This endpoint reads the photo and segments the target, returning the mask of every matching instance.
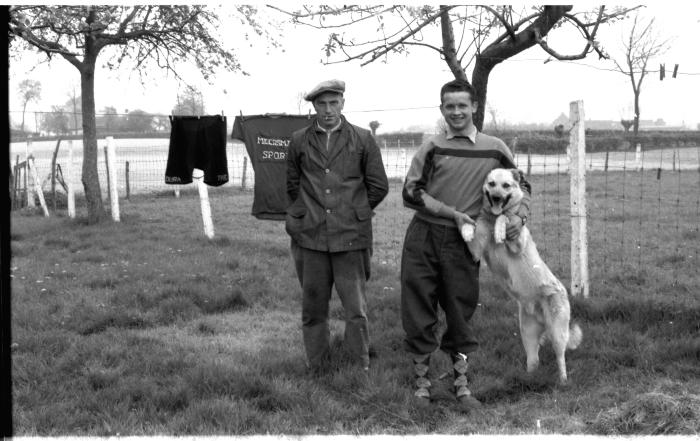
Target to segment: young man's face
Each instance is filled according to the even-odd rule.
[[[472,115],[477,109],[477,103],[472,101],[471,95],[467,92],[463,91],[456,91],[452,92],[448,92],[443,95],[443,101],[440,107],[441,112],[448,126],[454,131],[460,131],[469,128],[473,125]]]
[[[315,98],[313,105],[317,114],[317,118],[319,125],[325,129],[330,129],[338,125],[344,104],[344,98],[340,93],[326,92]]]

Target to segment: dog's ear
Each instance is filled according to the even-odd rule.
[[[519,169],[515,168],[509,170],[511,171],[511,172],[515,181],[515,182],[520,183],[521,177],[521,173]]]

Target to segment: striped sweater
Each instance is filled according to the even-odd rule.
[[[489,172],[496,168],[516,168],[510,151],[503,141],[497,138],[477,132],[470,136],[454,135],[449,132],[433,136],[421,145],[413,158],[404,184],[403,193],[404,206],[417,210],[416,216],[429,222],[446,225],[454,226],[454,220],[444,216],[446,206],[467,214],[474,219],[479,215],[482,205],[482,187]],[[525,210],[529,204],[530,185],[521,174],[521,187],[525,193]]]

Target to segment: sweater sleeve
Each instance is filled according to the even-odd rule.
[[[420,212],[425,212],[437,216],[447,218],[454,218],[455,208],[446,205],[426,192],[427,184],[433,169],[434,149],[434,144],[429,140],[420,146],[413,158],[406,177],[402,193],[403,200],[405,206]]]

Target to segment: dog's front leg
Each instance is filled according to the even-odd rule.
[[[494,230],[494,239],[496,243],[503,243],[506,238],[506,226],[508,222],[508,218],[504,215],[500,215],[495,219]]]

